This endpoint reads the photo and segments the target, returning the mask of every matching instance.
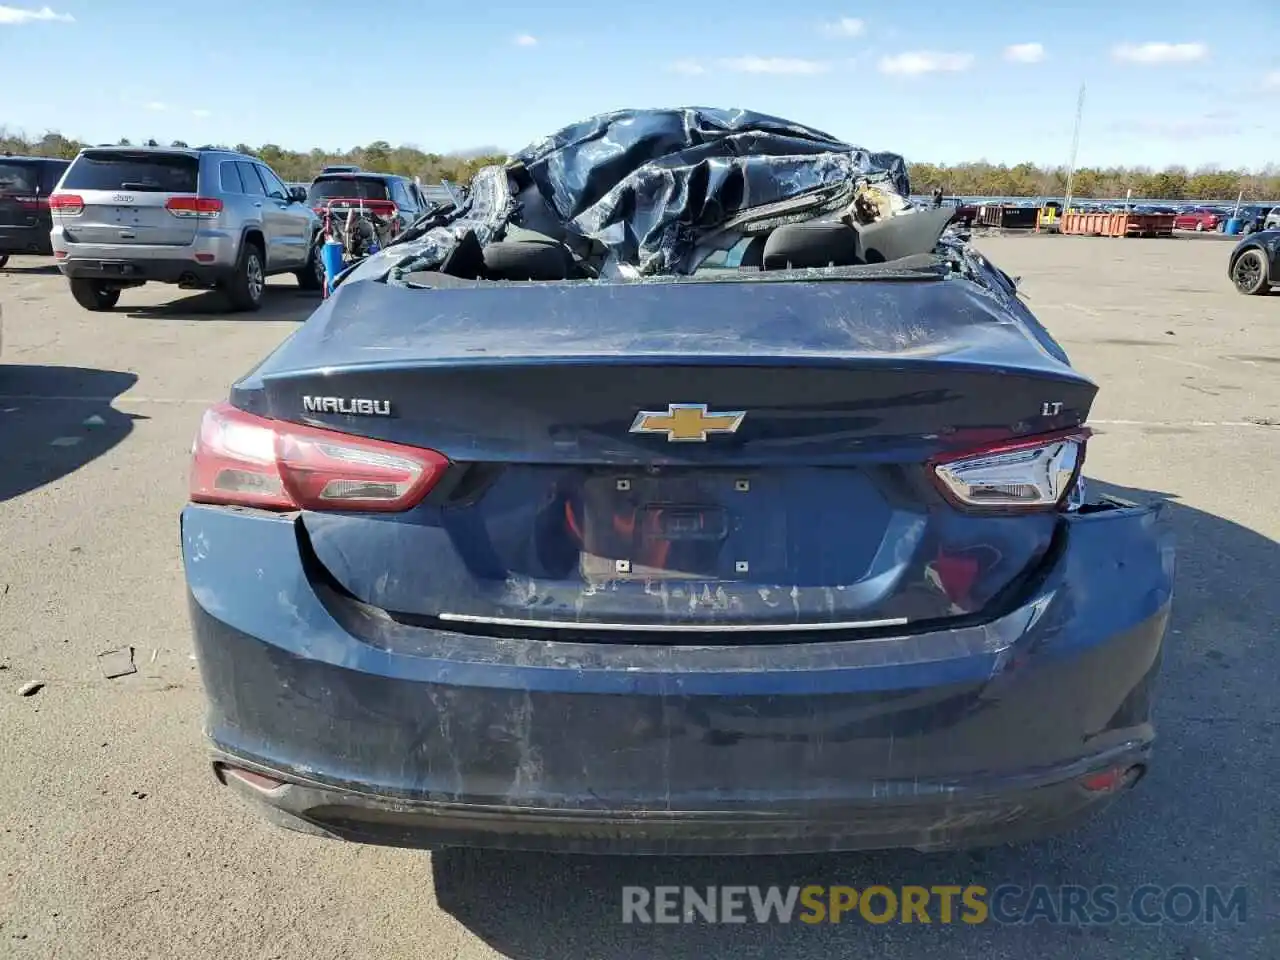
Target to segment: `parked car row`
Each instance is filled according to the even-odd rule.
[[[1234,219],[1240,222],[1239,233],[1249,234],[1262,230],[1280,226],[1280,207],[1273,208],[1264,206],[1250,205],[1238,208],[1205,207],[1185,208],[1177,212],[1174,223],[1174,229],[1202,232],[1211,231],[1224,232],[1230,220]]]
[[[394,214],[397,233],[442,201],[428,198],[416,182],[405,177],[361,171],[354,167],[328,167],[311,184],[287,183],[258,158],[223,149],[102,146],[83,149],[74,160],[0,156],[0,268],[12,254],[52,255],[79,305],[97,312],[115,308],[123,291],[149,282],[171,283],[185,289],[220,289],[235,310],[256,310],[261,304],[267,276],[293,273],[304,290],[322,290],[325,275],[318,250],[322,224],[318,211],[335,198],[382,200]]]

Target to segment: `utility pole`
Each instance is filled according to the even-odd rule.
[[[1064,202],[1064,213],[1069,212],[1071,207],[1073,179],[1076,165],[1086,88],[1082,82],[1079,92],[1074,131],[1068,168],[1066,191]]]

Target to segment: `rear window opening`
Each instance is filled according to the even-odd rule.
[[[954,217],[954,209],[941,210],[923,210],[867,224],[853,224],[843,220],[823,219],[785,224],[745,235],[729,233],[713,239],[693,253],[694,269],[687,274],[632,275],[624,265],[613,271],[600,244],[569,241],[511,224],[499,229],[499,238],[482,244],[473,229],[461,234],[440,264],[393,276],[391,280],[421,286],[455,286],[481,282],[559,282],[583,280],[641,281],[783,279],[936,279],[953,272],[939,255],[941,238]]]
[[[61,188],[69,190],[126,190],[136,192],[181,193],[197,193],[199,163],[196,157],[184,154],[132,153],[121,151],[87,151],[77,158],[68,171]]]
[[[39,172],[36,165],[31,163],[0,162],[0,195],[7,195],[30,196],[37,192],[39,180]]]
[[[387,182],[378,178],[339,176],[341,177],[321,178],[312,184],[308,192],[308,205],[315,206],[327,200],[340,199],[390,200]]]

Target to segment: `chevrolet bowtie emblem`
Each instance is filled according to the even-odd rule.
[[[638,413],[630,429],[630,433],[665,433],[668,442],[706,442],[710,433],[735,433],[745,416],[745,411],[735,411],[709,412],[706,404],[671,403],[666,412],[652,411],[642,411]]]

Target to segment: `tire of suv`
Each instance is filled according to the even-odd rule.
[[[325,281],[325,273],[322,259],[320,255],[320,244],[318,240],[313,243],[306,265],[295,273],[300,289],[308,291],[318,291],[323,290]]]
[[[256,311],[261,308],[265,285],[265,271],[262,248],[255,242],[243,242],[235,273],[227,280],[223,282],[223,290],[233,310],[247,312]]]
[[[9,255],[0,255],[0,268],[5,267],[9,259]]]
[[[69,280],[70,290],[77,303],[87,310],[97,312],[109,311],[117,305],[121,292],[119,288],[109,288],[101,281],[82,278],[74,278]]]

